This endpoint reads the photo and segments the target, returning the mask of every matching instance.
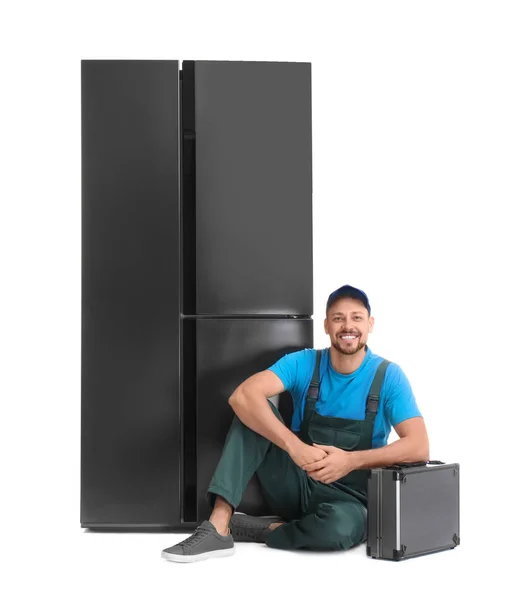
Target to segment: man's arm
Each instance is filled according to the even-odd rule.
[[[325,459],[302,466],[313,479],[329,484],[357,469],[367,469],[388,466],[400,462],[416,462],[429,460],[429,444],[425,425],[422,417],[414,417],[401,422],[394,428],[400,437],[399,440],[381,448],[359,451],[345,451],[333,446],[329,446],[314,444],[315,447],[325,450],[328,455]]]
[[[364,469],[388,466],[401,462],[408,462],[429,461],[429,443],[428,436],[423,417],[414,417],[397,424],[394,428],[400,439],[383,447],[369,450],[355,451],[350,453],[353,469]]]
[[[229,403],[237,416],[245,425],[271,441],[282,449],[288,452],[291,445],[297,441],[295,434],[284,425],[274,414],[267,399],[285,391],[284,385],[278,376],[269,370],[258,373],[250,377],[237,387],[229,399]]]

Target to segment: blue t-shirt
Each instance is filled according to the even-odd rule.
[[[350,374],[339,374],[331,365],[329,348],[322,350],[319,372],[320,380],[319,395],[315,410],[321,415],[326,416],[361,420],[365,420],[366,403],[372,382],[382,358],[374,353],[367,347],[365,358],[359,368]],[[409,418],[421,416],[409,382],[401,368],[396,363],[389,363],[381,389],[379,406],[374,425],[372,447],[377,448],[386,445],[392,427]],[[291,393],[294,403],[294,410],[291,427],[292,431],[299,431],[304,409],[308,389],[315,367],[316,349],[306,349],[283,356],[269,369],[279,377],[287,391]]]

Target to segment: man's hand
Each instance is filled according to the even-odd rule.
[[[327,457],[327,452],[320,448],[316,448],[304,443],[298,437],[292,447],[288,449],[288,453],[297,466],[302,468],[306,465],[313,465],[318,464],[319,461]]]
[[[312,478],[325,484],[330,484],[354,470],[355,466],[351,453],[333,446],[329,446],[314,444],[315,448],[320,449],[326,452],[326,457],[322,459],[303,466],[303,468],[308,474]]]

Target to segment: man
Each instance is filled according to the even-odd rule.
[[[326,308],[325,331],[332,345],[323,351],[308,349],[286,355],[267,370],[256,374],[244,381],[230,397],[229,402],[236,415],[226,439],[222,455],[208,490],[212,513],[186,540],[161,552],[164,558],[178,562],[189,562],[234,554],[234,541],[256,541],[280,549],[347,549],[364,541],[366,533],[366,502],[368,469],[397,463],[429,460],[429,444],[426,429],[408,381],[400,367],[372,353],[366,344],[374,324],[368,297],[363,291],[345,284],[329,296]],[[234,512],[249,481],[256,471],[263,495],[275,517],[252,517]],[[290,392],[295,402],[291,430],[286,427],[279,413],[268,399],[286,390]],[[400,439],[387,446],[387,441],[392,425]]]

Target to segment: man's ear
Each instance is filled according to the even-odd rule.
[[[370,317],[369,320],[369,333],[372,333],[374,325],[374,317]]]
[[[326,334],[328,334],[328,330],[327,325],[328,323],[327,318],[325,318],[324,323],[324,329]]]

